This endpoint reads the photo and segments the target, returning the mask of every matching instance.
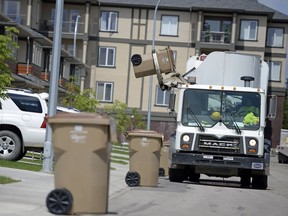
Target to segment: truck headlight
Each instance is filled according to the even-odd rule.
[[[189,142],[190,139],[189,134],[188,136],[187,134],[183,136],[182,139],[184,142]]]
[[[249,139],[249,146],[253,147],[256,146],[257,142],[255,139],[251,139],[250,141]]]
[[[193,138],[193,134],[182,134],[181,138],[180,139],[180,146],[181,150],[191,150],[192,142]]]

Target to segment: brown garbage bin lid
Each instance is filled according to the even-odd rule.
[[[58,113],[54,116],[50,117],[47,118],[48,123],[51,124],[56,124],[54,123],[63,124],[96,124],[109,125],[111,119],[106,115],[102,115],[94,113],[88,113],[82,112],[84,113]]]
[[[126,132],[128,133],[128,137],[136,136],[140,136],[143,137],[143,136],[147,137],[162,138],[163,138],[163,134],[161,134],[155,131],[149,130],[135,130],[131,131]]]

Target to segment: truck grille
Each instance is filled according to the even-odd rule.
[[[236,137],[226,137],[218,138],[212,135],[210,136],[199,136],[198,143],[198,147],[199,151],[203,152],[218,153],[232,153],[236,154],[240,153],[240,139]]]

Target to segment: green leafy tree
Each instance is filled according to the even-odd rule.
[[[60,102],[63,106],[73,107],[83,112],[88,112],[92,113],[96,112],[99,105],[99,103],[96,98],[95,92],[91,89],[86,89],[82,92],[80,92],[80,87],[72,82],[69,83],[67,83],[65,87],[66,87],[67,91],[68,92]]]
[[[145,123],[142,119],[142,114],[138,112],[136,108],[132,108],[132,115],[128,113],[128,109],[127,104],[121,102],[117,100],[111,105],[108,105],[104,106],[104,112],[109,115],[113,117],[115,119],[117,126],[117,132],[122,135],[128,130],[137,129],[141,129],[145,127]]]
[[[143,116],[141,113],[140,114],[136,108],[132,108],[132,114],[133,118],[131,118],[131,129],[142,129],[146,128],[146,124],[143,120],[143,118],[142,120]]]
[[[105,105],[104,108],[104,112],[108,114],[114,118],[116,122],[117,126],[117,131],[121,133],[122,134],[125,132],[128,126],[129,124],[130,126],[130,117],[126,114],[127,106],[126,104],[116,100],[114,104],[110,105]]]
[[[5,27],[5,30],[6,34],[4,35],[0,35],[0,97],[2,98],[6,98],[7,96],[5,92],[5,89],[10,86],[13,80],[11,76],[11,72],[8,63],[10,61],[14,61],[13,55],[15,48],[19,48],[17,42],[13,40],[13,35],[18,34],[18,30],[14,27]]]

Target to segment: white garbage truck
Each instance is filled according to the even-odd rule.
[[[267,63],[258,56],[230,52],[213,52],[208,55],[203,55],[190,57],[187,62],[186,73],[182,74],[176,72],[170,47],[166,49],[152,52],[150,59],[145,56],[133,55],[131,59],[136,77],[150,76],[153,70],[157,77],[162,90],[178,90],[177,96],[178,106],[175,110],[175,94],[171,94],[169,108],[176,111],[176,129],[175,134],[171,135],[170,150],[169,177],[171,182],[181,182],[186,181],[199,182],[201,174],[217,177],[226,178],[235,176],[240,177],[240,183],[242,187],[251,187],[257,189],[266,189],[268,185],[271,140],[264,133],[267,122],[275,118],[277,100],[276,96],[267,95],[269,70]],[[164,72],[167,77],[163,79]]]

